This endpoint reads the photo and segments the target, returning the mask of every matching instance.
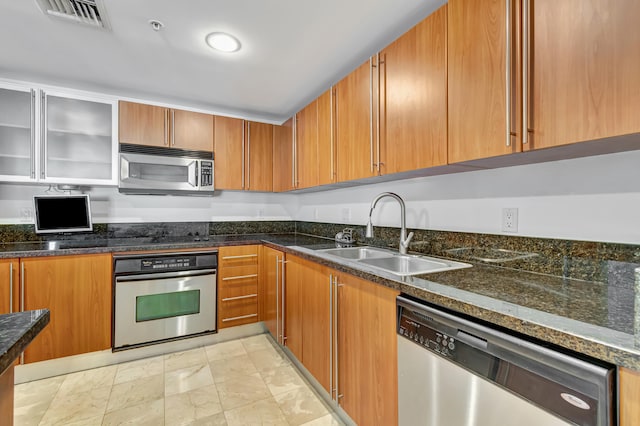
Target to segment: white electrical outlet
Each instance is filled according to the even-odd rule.
[[[317,220],[319,219],[319,213],[318,208],[315,208],[314,211],[314,219]]]
[[[350,223],[351,219],[351,212],[350,208],[342,208],[342,221],[345,223]]]
[[[512,233],[518,232],[518,208],[502,208],[502,231],[505,232],[514,232]]]
[[[29,208],[21,208],[20,210],[21,222],[32,222],[33,220],[33,213],[31,209]]]
[[[264,209],[258,209],[257,212],[257,217],[260,218],[264,216]]]

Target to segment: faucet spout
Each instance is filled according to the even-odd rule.
[[[406,210],[404,200],[397,194],[390,192],[383,192],[375,197],[371,204],[365,236],[372,239],[373,235],[372,213],[379,200],[386,197],[390,197],[396,200],[400,204],[401,212],[401,226],[399,248],[400,254],[407,254],[407,249],[414,234],[412,231],[407,237],[406,222]]]

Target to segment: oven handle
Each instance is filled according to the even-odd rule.
[[[209,275],[215,275],[217,269],[202,269],[204,270],[190,271],[162,272],[145,274],[133,275],[127,275],[117,276],[115,279],[116,282],[127,282],[131,281],[152,280],[156,280],[172,278],[179,278],[196,276]]]

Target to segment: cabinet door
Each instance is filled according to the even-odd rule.
[[[280,126],[273,126],[273,192],[282,192],[294,189],[295,177],[293,174],[293,124],[294,120],[291,118]]]
[[[215,162],[214,175],[215,189],[240,190],[244,189],[245,184],[244,179],[245,170],[244,157],[244,125],[243,120],[234,118],[215,116],[214,121],[214,158]]]
[[[282,267],[281,262],[285,257],[283,252],[264,246],[262,248],[260,278],[260,319],[265,322],[267,328],[276,341],[281,342],[280,338],[281,334],[280,330],[281,326],[281,299],[282,301],[281,277]]]
[[[19,311],[19,291],[18,287],[19,277],[19,259],[0,259],[0,294],[2,295],[0,298],[0,314],[4,314]]]
[[[334,121],[335,117],[334,100],[335,96],[334,87],[323,93],[317,100],[317,158],[315,163],[318,170],[318,179],[317,184],[322,185],[334,183],[336,179],[335,160],[335,128]]]
[[[25,352],[25,363],[34,362],[107,349],[111,347],[112,283],[111,254],[64,256],[33,258],[22,259],[24,292],[25,310],[48,308],[51,313],[50,323],[34,340]]]
[[[45,112],[42,117],[45,128],[44,139],[41,143],[41,153],[40,178],[48,181],[76,183],[83,182],[116,183],[115,168],[117,153],[117,145],[114,137],[113,126],[114,102],[84,98],[74,98],[42,91]]]
[[[169,109],[162,107],[123,101],[119,101],[119,143],[146,145],[155,146],[169,146],[168,121]]]
[[[0,179],[4,181],[23,181],[36,178],[35,167],[35,91],[28,88],[0,87]]]
[[[218,288],[218,328],[221,329],[244,324],[258,322],[258,301],[260,297],[258,292],[259,258],[260,247],[256,245],[237,246],[221,247],[219,251]]]
[[[296,153],[297,171],[296,188],[306,188],[318,185],[318,173],[319,169],[318,158],[318,104],[316,99],[296,114]]]
[[[284,333],[285,339],[284,343],[298,360],[303,360],[303,310],[305,309],[302,305],[302,288],[306,282],[306,278],[300,262],[293,260],[288,255],[285,270],[285,274],[283,283],[285,300],[284,307]]]
[[[507,115],[509,106],[506,101],[508,78],[506,70],[507,58],[506,42],[509,35],[506,26],[507,6],[509,2],[492,0],[449,0],[448,6],[448,163],[454,163],[512,153],[520,150],[514,139],[506,136],[510,131]]]
[[[191,150],[213,152],[213,116],[208,114],[179,110],[171,110],[172,123],[171,130],[171,147]]]
[[[367,425],[396,425],[398,420],[397,397],[397,360],[396,311],[395,299],[398,294],[396,291],[349,275],[341,274],[339,278],[338,293],[338,315],[337,319],[338,337],[338,402],[356,424]]]
[[[263,191],[272,192],[273,186],[273,127],[271,124],[252,122],[246,121],[246,148],[245,169],[246,173],[245,182],[246,182],[245,189],[253,191]]]
[[[640,26],[640,2],[631,0],[610,1],[606,0],[537,0],[531,2],[530,19],[531,23],[529,68],[530,74],[529,143],[523,145],[523,149],[536,149],[638,132],[640,128],[637,112],[640,108],[640,86],[638,75],[640,68]]]
[[[380,53],[381,78],[380,87],[381,118],[380,122],[382,162],[381,166],[382,174],[386,174],[419,169],[447,164],[447,96],[446,39],[447,9],[445,5],[404,34]]]
[[[640,424],[640,372],[635,371],[624,368],[619,368],[619,388],[620,392],[619,396],[620,404],[620,417],[619,422],[620,426],[630,426]]]
[[[375,170],[377,160],[374,156],[375,138],[374,125],[373,92],[374,88],[373,73],[373,65],[369,59],[337,84],[335,101],[336,113],[336,157],[337,181],[346,181],[374,176],[378,172]]]

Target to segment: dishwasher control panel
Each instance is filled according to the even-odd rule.
[[[434,329],[428,326],[409,310],[404,310],[402,313],[398,322],[398,334],[403,336],[408,339],[445,357],[453,357],[458,343],[454,337]]]

